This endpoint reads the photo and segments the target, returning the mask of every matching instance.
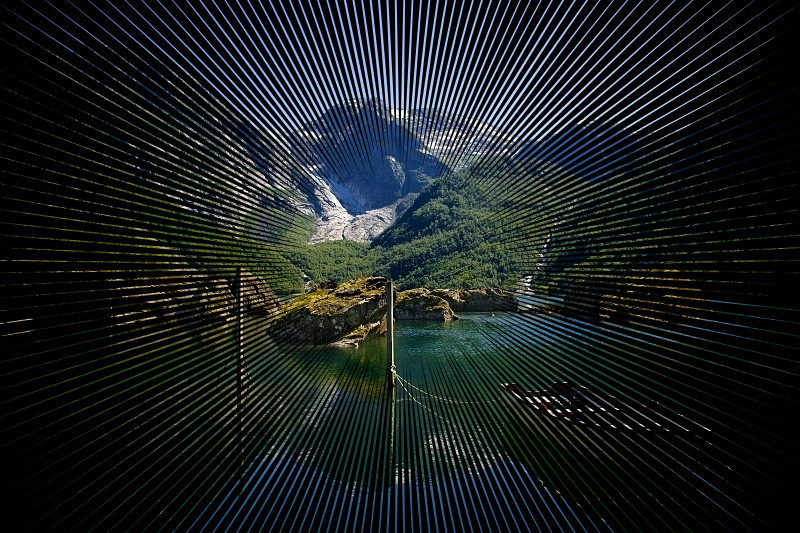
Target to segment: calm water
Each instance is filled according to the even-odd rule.
[[[220,495],[196,523],[199,528],[234,519],[246,528],[270,530],[362,529],[379,530],[411,529],[536,530],[543,525],[592,530],[614,530],[603,519],[619,517],[615,502],[646,490],[652,495],[661,482],[628,470],[601,453],[578,452],[557,444],[566,438],[543,427],[534,430],[517,416],[519,408],[502,393],[501,383],[516,382],[528,389],[546,388],[572,371],[592,365],[602,379],[604,340],[601,330],[589,342],[578,324],[566,329],[560,320],[544,315],[463,313],[460,320],[449,323],[397,321],[395,339],[398,380],[394,391],[387,390],[385,338],[368,340],[356,349],[297,347],[251,354],[250,384],[242,442],[241,467],[233,490]],[[649,507],[657,517],[666,495]],[[631,493],[621,494],[616,487],[630,487]]]
[[[368,340],[355,349],[322,348],[297,357],[289,368],[298,369],[285,377],[306,376],[303,389],[311,402],[302,409],[306,416],[292,418],[301,424],[286,433],[296,430],[309,432],[307,445],[295,457],[308,465],[321,466],[342,483],[357,486],[384,486],[413,479],[427,484],[459,472],[469,472],[490,467],[505,457],[497,441],[506,420],[501,405],[501,383],[514,378],[519,365],[507,348],[500,350],[496,345],[497,340],[514,336],[515,323],[511,315],[464,313],[461,320],[445,323],[421,321],[397,321],[395,340],[398,381],[395,391],[390,395],[385,383],[386,361],[385,338]],[[271,386],[279,386],[281,381],[274,381]]]
[[[593,522],[579,510],[574,514],[561,496],[544,485],[509,451],[508,418],[500,383],[520,378],[524,368],[518,350],[538,343],[540,350],[548,347],[548,340],[527,338],[516,345],[512,339],[530,337],[518,317],[501,313],[463,313],[460,320],[449,323],[397,321],[395,339],[398,380],[394,392],[387,390],[385,338],[366,341],[356,349],[304,348],[263,363],[251,373],[259,376],[248,408],[254,419],[246,435],[247,456],[258,458],[243,465],[239,485],[201,519],[208,525],[234,517],[259,529],[263,523],[276,530],[343,529],[353,530],[444,529],[537,530],[536,523],[585,522],[594,530]]]

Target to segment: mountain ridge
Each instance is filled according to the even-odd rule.
[[[315,227],[309,238],[309,244],[333,240],[351,240],[368,243],[393,224],[411,204],[425,186],[458,168],[465,168],[474,157],[484,155],[498,149],[507,149],[517,140],[478,121],[433,108],[407,110],[393,109],[380,100],[374,99],[350,99],[329,108],[316,119],[308,122],[289,138],[289,157],[296,162],[302,175],[310,185],[306,190],[297,189],[299,210],[314,219]]]

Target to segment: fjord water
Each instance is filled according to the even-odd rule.
[[[620,518],[615,501],[662,487],[664,481],[634,470],[630,465],[604,454],[629,443],[603,437],[586,442],[586,435],[529,418],[501,389],[502,383],[517,382],[529,391],[548,387],[572,369],[594,364],[601,380],[611,362],[602,358],[604,338],[586,339],[577,323],[566,329],[558,318],[540,314],[498,313],[462,313],[460,320],[449,322],[397,321],[395,337],[397,385],[394,391],[387,390],[385,337],[366,341],[354,349],[303,346],[291,351],[264,350],[264,357],[248,371],[249,386],[240,470],[233,488],[208,508],[200,524],[215,523],[231,512],[251,527],[266,523],[276,530],[314,530],[326,524],[337,524],[336,529],[447,529],[458,523],[469,529],[536,530],[535,524],[560,522],[566,529],[579,523],[588,530],[605,529]],[[622,521],[661,520],[666,493],[650,503],[642,517],[622,517]],[[686,486],[677,484],[668,499],[681,498]]]
[[[511,315],[497,314],[463,313],[461,319],[451,322],[397,321],[395,338],[396,388],[392,394],[387,390],[385,338],[367,340],[355,349],[324,348],[316,354],[324,361],[316,376],[315,388],[325,396],[315,423],[319,436],[310,456],[330,458],[315,463],[331,466],[331,476],[344,485],[382,487],[407,482],[436,483],[458,473],[473,473],[493,466],[505,456],[495,437],[501,434],[505,420],[501,407],[501,384],[513,375],[514,360],[495,347],[496,339],[507,338],[514,326]],[[331,441],[326,435],[334,434],[334,427],[342,434],[342,439]]]
[[[445,529],[459,523],[474,528],[528,529],[534,522],[586,522],[587,516],[569,505],[557,492],[547,487],[507,452],[507,420],[501,383],[521,376],[520,358],[510,351],[508,339],[523,338],[524,324],[517,315],[501,313],[464,313],[454,322],[397,321],[395,337],[397,384],[394,391],[387,390],[385,337],[366,341],[355,349],[319,348],[298,350],[274,361],[273,371],[258,374],[271,376],[253,385],[252,397],[263,397],[248,408],[257,411],[257,422],[248,429],[245,445],[255,460],[244,466],[235,487],[203,519],[211,523],[232,512],[249,524],[269,523],[276,530],[310,530],[325,524],[338,524],[337,529],[380,529],[401,527]]]

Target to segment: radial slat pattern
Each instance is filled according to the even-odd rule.
[[[639,3],[279,2],[9,2],[2,4],[2,147],[3,277],[0,298],[3,505],[6,530],[411,531],[784,531],[783,516],[798,499],[798,363],[797,10],[792,3]],[[479,281],[511,290],[517,304],[441,326],[397,324],[397,388],[388,389],[382,340],[345,350],[328,345],[314,328],[292,327],[291,303],[304,288],[301,267],[390,278],[402,289]],[[597,403],[571,403],[550,387],[566,381],[596,393]],[[536,401],[516,401],[503,385],[513,384]],[[637,429],[669,419],[672,433]],[[709,438],[680,432],[695,425],[709,429]]]

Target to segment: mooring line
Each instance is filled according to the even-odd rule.
[[[396,375],[396,378],[407,383],[411,387],[422,393],[445,402],[457,404],[462,404],[475,405],[487,403],[496,403],[498,400],[489,400],[477,402],[475,401],[461,401],[453,400],[441,397],[430,393],[417,387],[403,379],[398,375]]]
[[[402,382],[406,381],[401,379],[401,386],[409,397],[413,401],[421,406],[433,414],[460,431],[462,431],[460,428],[448,420],[425,405],[420,402],[415,398],[413,396],[405,387]]]
[[[478,402],[464,402],[457,400],[450,400],[423,390],[413,385],[409,382],[401,378],[399,374],[397,374],[397,379],[408,382],[408,386],[418,390],[423,394],[426,394],[432,398],[435,398],[444,402],[452,403],[456,403],[464,405],[478,405],[486,403],[497,403],[497,400],[486,400]]]

